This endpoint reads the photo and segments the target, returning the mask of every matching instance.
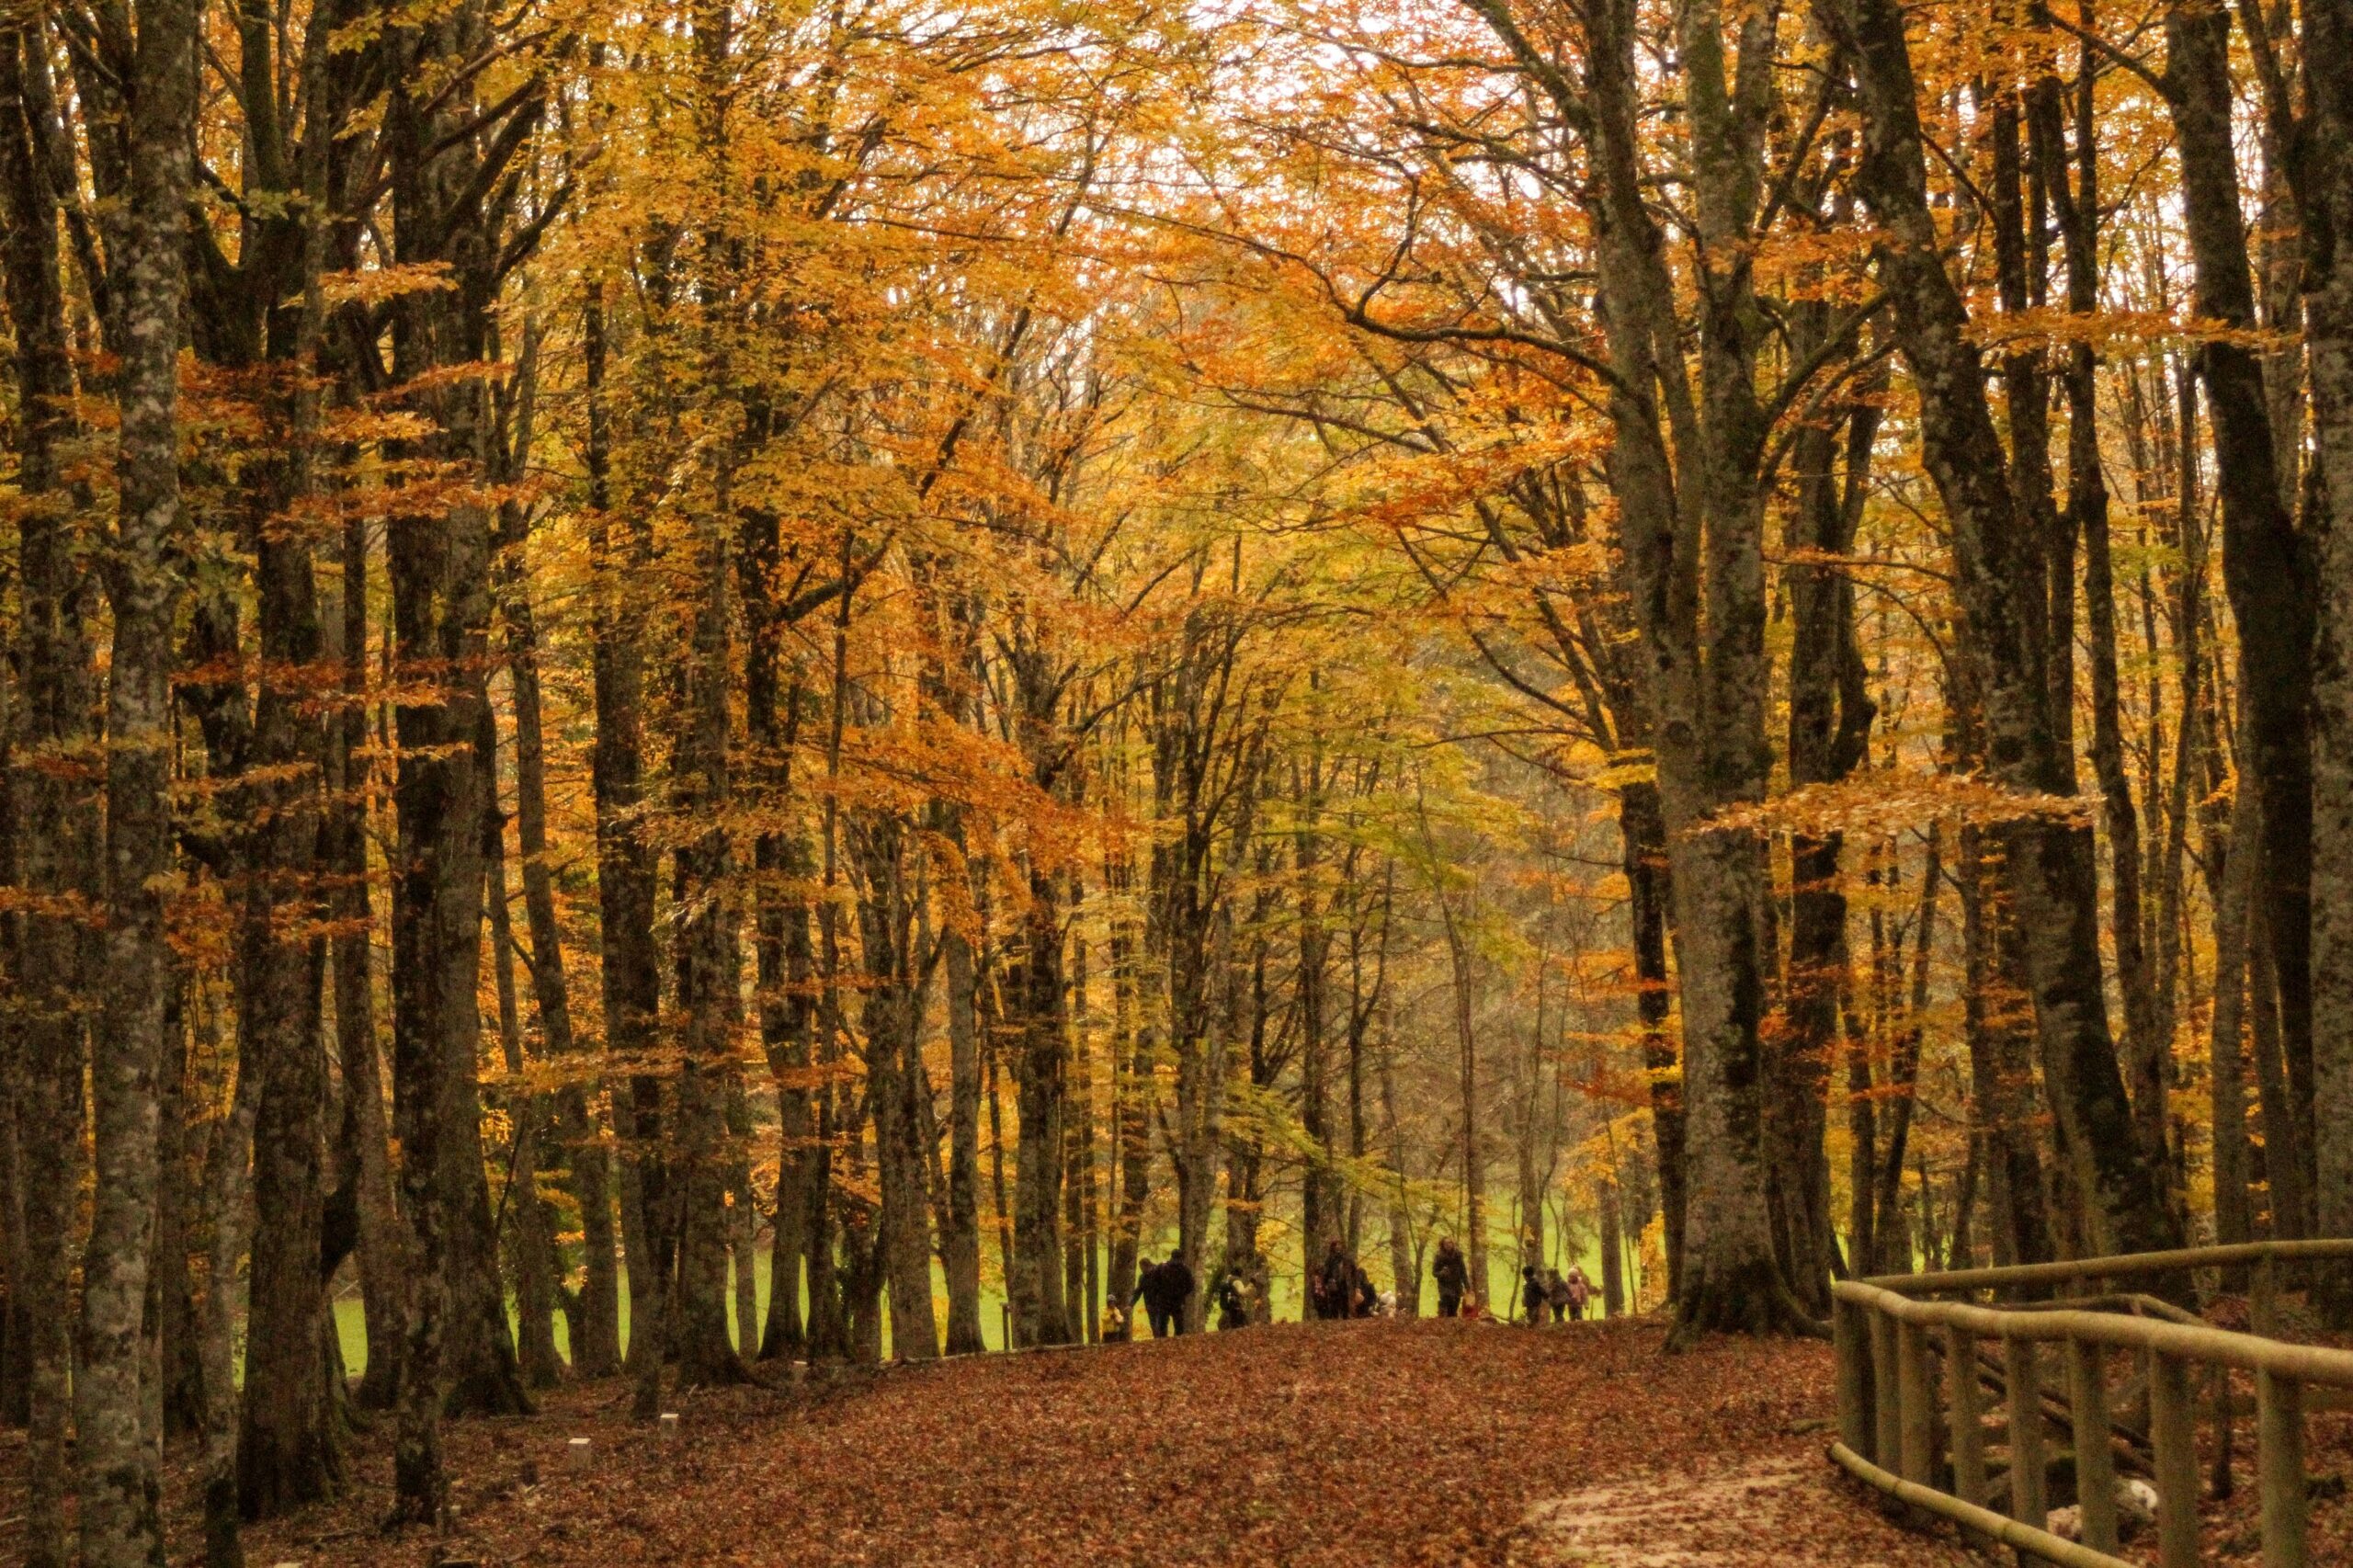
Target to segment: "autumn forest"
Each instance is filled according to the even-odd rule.
[[[365,1487],[395,1524],[447,1521],[452,1430],[601,1379],[644,1422],[690,1391],[781,1382],[790,1370],[1125,1339],[1142,1270],[1174,1254],[1194,1280],[1183,1321],[1293,1319],[1335,1243],[1398,1315],[1428,1314],[1439,1242],[1461,1242],[1472,1300],[1514,1316],[1524,1267],[1590,1275],[1597,1313],[1656,1315],[1678,1350],[1722,1335],[1823,1335],[1835,1278],[2353,1231],[2353,0],[29,0],[0,14],[0,1420],[20,1428],[24,1561],[119,1568],[162,1561],[162,1467],[196,1467],[206,1562],[237,1563],[240,1529]],[[2320,1271],[2315,1309],[2353,1328],[2353,1278]],[[359,1431],[391,1433],[389,1490],[350,1459]]]

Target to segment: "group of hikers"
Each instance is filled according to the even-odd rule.
[[[1548,1268],[1540,1278],[1534,1265],[1522,1266],[1520,1294],[1522,1312],[1519,1321],[1531,1326],[1544,1322],[1549,1311],[1551,1322],[1582,1321],[1593,1290],[1580,1265],[1572,1264],[1565,1278],[1558,1268]],[[1438,1288],[1439,1316],[1478,1319],[1489,1315],[1483,1304],[1468,1290],[1469,1269],[1464,1256],[1451,1238],[1441,1239],[1432,1264],[1432,1277]]]
[[[1336,1237],[1307,1277],[1306,1306],[1309,1314],[1323,1321],[1393,1314],[1395,1296],[1380,1290]],[[1165,1261],[1142,1267],[1127,1307],[1142,1303],[1154,1338],[1185,1333],[1186,1309],[1196,1289],[1196,1278],[1178,1253],[1172,1252]],[[1593,1290],[1581,1267],[1573,1263],[1565,1276],[1558,1268],[1547,1268],[1540,1277],[1533,1264],[1521,1269],[1519,1322],[1529,1324],[1583,1320]],[[1470,1271],[1464,1256],[1451,1237],[1440,1240],[1430,1267],[1441,1317],[1478,1320],[1491,1315],[1469,1286]],[[1248,1325],[1257,1291],[1248,1278],[1230,1271],[1221,1276],[1211,1293],[1222,1331]]]

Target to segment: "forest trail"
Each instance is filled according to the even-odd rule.
[[[1715,1343],[1669,1362],[1656,1325],[1623,1322],[1539,1329],[1429,1321],[1282,1326],[1094,1350],[972,1358],[791,1388],[687,1396],[674,1441],[626,1423],[626,1392],[618,1383],[561,1393],[534,1419],[460,1423],[449,1428],[460,1538],[439,1549],[486,1564],[1511,1564],[1515,1568],[1682,1568],[1682,1564],[1798,1564],[1804,1568],[1945,1568],[1964,1561],[1950,1546],[1898,1531],[1829,1475],[1819,1426],[1831,1408],[1828,1347],[1784,1341]],[[256,1531],[250,1562],[418,1566],[437,1551],[422,1538],[376,1535],[391,1474],[381,1432],[363,1445],[347,1502]],[[588,1436],[596,1457],[585,1470],[565,1467],[566,1442]],[[183,1513],[173,1560],[196,1544]]]

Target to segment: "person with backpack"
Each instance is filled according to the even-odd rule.
[[[1441,1238],[1431,1266],[1432,1278],[1438,1288],[1439,1316],[1455,1318],[1460,1312],[1468,1282],[1467,1265],[1459,1248],[1451,1238]]]
[[[1524,1265],[1522,1270],[1521,1299],[1521,1322],[1528,1326],[1541,1325],[1546,1314],[1548,1299],[1545,1284],[1539,1278],[1534,1265]]]
[[[1558,1268],[1547,1270],[1546,1282],[1546,1301],[1551,1310],[1552,1322],[1557,1324],[1566,1321],[1572,1298],[1569,1287]]]
[[[1219,1309],[1218,1329],[1222,1332],[1243,1328],[1249,1325],[1248,1296],[1249,1290],[1247,1283],[1233,1273],[1230,1272],[1222,1277],[1213,1292],[1213,1298]]]
[[[1582,1322],[1586,1305],[1591,1294],[1591,1287],[1580,1266],[1573,1265],[1566,1280],[1571,1320]]]

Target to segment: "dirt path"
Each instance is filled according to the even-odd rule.
[[[1668,1359],[1656,1327],[1620,1324],[1533,1330],[1444,1323],[1306,1325],[1065,1354],[979,1358],[807,1387],[687,1397],[675,1441],[627,1425],[620,1385],[566,1392],[533,1420],[459,1424],[450,1434],[460,1514],[453,1539],[377,1535],[390,1479],[383,1433],[357,1448],[347,1501],[253,1533],[249,1562],[426,1566],[440,1554],[492,1564],[1520,1564],[1529,1568],[1661,1568],[1753,1562],[1833,1568],[1950,1568],[1951,1549],[1895,1532],[1829,1477],[1820,1456],[1831,1370],[1826,1347],[1803,1343],[1724,1344]],[[174,1562],[193,1562],[192,1518],[176,1506]],[[589,1437],[592,1462],[569,1469],[565,1444]]]

